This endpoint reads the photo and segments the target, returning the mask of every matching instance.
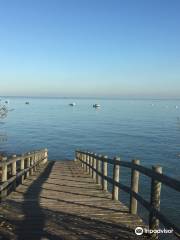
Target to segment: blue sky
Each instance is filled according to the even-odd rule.
[[[84,97],[93,96],[122,97],[180,97],[180,0],[153,0],[149,1],[143,0],[73,0],[0,0],[0,95],[59,96],[80,96]]]

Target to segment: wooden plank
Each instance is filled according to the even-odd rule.
[[[42,165],[29,179],[25,179],[23,184],[18,186],[15,191],[10,194],[0,210],[9,222],[13,223],[11,227],[12,231],[7,230],[7,234],[12,235],[11,239],[15,238],[22,239],[64,239],[69,240],[73,239],[77,240],[82,239],[131,239],[139,239],[134,232],[134,228],[138,226],[144,227],[142,220],[136,215],[129,214],[128,208],[119,201],[113,201],[110,193],[101,190],[101,186],[96,183],[96,179],[92,179],[81,167],[79,161],[56,161],[49,163],[44,170]],[[7,228],[0,228],[0,233]],[[147,239],[146,235],[140,239]]]

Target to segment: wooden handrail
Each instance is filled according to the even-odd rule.
[[[175,190],[180,192],[180,181],[166,175],[162,173],[158,173],[151,169],[140,165],[137,165],[132,162],[120,161],[116,162],[116,160],[109,158],[106,161],[111,164],[113,165],[115,164],[128,168],[136,170],[145,175],[149,177],[154,179],[155,180],[159,181],[165,185],[169,187],[174,189]],[[101,161],[105,161],[104,160],[102,156],[96,156],[96,159]],[[87,154],[87,152],[78,150],[78,152],[83,154]],[[89,154],[87,155],[92,156],[94,156],[95,155]]]
[[[13,155],[13,156],[9,158],[5,157],[0,161],[1,177],[0,186],[0,198],[2,199],[7,196],[8,192],[8,187],[13,184],[13,189],[15,189],[18,181],[20,182],[18,183],[23,183],[24,179],[28,177],[33,174],[33,172],[37,170],[37,168],[40,164],[44,164],[47,162],[48,158],[48,151],[47,149],[43,149],[37,151],[26,153],[19,156]]]
[[[170,228],[174,230],[174,234],[180,236],[180,228],[170,221],[160,210],[160,202],[161,184],[163,184],[179,192],[180,192],[180,181],[177,180],[162,173],[162,168],[159,166],[155,166],[151,169],[140,165],[139,160],[134,160],[131,162],[121,161],[120,158],[116,158],[112,159],[105,156],[95,154],[84,151],[76,150],[75,159],[81,161],[83,168],[89,173],[91,173],[91,177],[96,176],[96,183],[101,184],[103,190],[107,190],[106,183],[112,184],[112,200],[119,200],[119,189],[120,189],[130,194],[130,208],[129,210],[131,214],[137,214],[137,206],[138,202],[146,208],[149,212],[149,225],[150,229],[155,230],[159,230],[159,221],[166,227]],[[138,194],[139,178],[140,173],[151,178],[151,192],[150,203]],[[131,185],[130,187],[123,184],[119,181],[120,171],[121,166],[131,169]],[[108,177],[107,165],[108,163],[114,166],[113,171],[113,177]],[[91,163],[90,159],[95,159],[96,164]],[[157,234],[154,234],[153,238],[157,239]]]

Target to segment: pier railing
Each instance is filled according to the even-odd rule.
[[[14,190],[18,184],[22,184],[25,178],[28,178],[30,174],[31,175],[36,171],[38,166],[47,162],[48,157],[48,153],[47,149],[44,149],[32,152],[31,152],[18,156],[14,155],[8,158],[7,157],[3,157],[0,161],[0,198],[2,199],[7,196],[8,193],[10,189]]]
[[[112,200],[119,200],[119,189],[120,189],[131,195],[130,198],[129,210],[131,214],[137,214],[137,207],[139,202],[142,205],[148,210],[149,214],[149,229],[154,230],[158,230],[160,222],[169,229],[173,229],[175,235],[180,236],[180,227],[172,223],[160,210],[160,205],[161,185],[163,184],[179,192],[180,192],[180,181],[174,179],[162,173],[162,166],[153,166],[152,169],[145,167],[140,165],[140,160],[132,160],[132,162],[121,161],[119,157],[112,159],[106,156],[98,155],[97,154],[84,151],[77,150],[76,153],[75,160],[79,160],[84,170],[89,173],[96,182],[96,183],[101,185],[103,190],[107,191],[108,183],[112,184]],[[139,184],[139,175],[142,174],[150,178],[151,178],[151,188],[150,201],[145,200],[138,192]],[[131,169],[131,186],[127,186],[120,182],[120,170],[121,166]],[[108,176],[108,164],[113,165],[113,176]],[[157,234],[154,234],[154,238],[157,238]]]

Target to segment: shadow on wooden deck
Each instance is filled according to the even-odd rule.
[[[73,191],[65,191],[61,190],[61,186],[66,186],[66,184],[56,183],[48,183],[49,176],[52,171],[55,162],[50,162],[42,173],[41,171],[39,175],[28,187],[25,182],[24,186],[28,188],[25,192],[21,192],[20,189],[17,189],[18,196],[23,196],[23,201],[10,196],[4,204],[5,212],[7,220],[12,227],[12,231],[10,230],[4,232],[0,230],[0,239],[7,240],[13,239],[24,240],[75,240],[110,239],[122,240],[131,239],[144,239],[144,237],[136,237],[133,230],[122,224],[109,223],[104,219],[94,219],[87,216],[83,216],[65,211],[64,212],[61,207],[58,211],[48,209],[45,202],[42,204],[41,200],[46,199],[51,202],[52,205],[60,202],[66,204],[70,204],[74,206],[85,207],[107,211],[121,212],[127,213],[127,211],[121,209],[117,210],[102,206],[97,206],[76,202],[72,200],[57,198],[53,196],[54,191],[61,193],[69,193],[75,196],[86,196],[91,198],[96,197],[95,195],[72,192]],[[45,183],[50,185],[57,185],[59,189],[57,191],[50,188],[41,187]],[[45,196],[40,196],[42,191],[48,191],[52,194]],[[55,180],[52,176],[50,180]],[[109,197],[103,196],[102,198],[107,198]],[[58,181],[63,180],[58,178]],[[67,178],[66,181],[70,181]]]

